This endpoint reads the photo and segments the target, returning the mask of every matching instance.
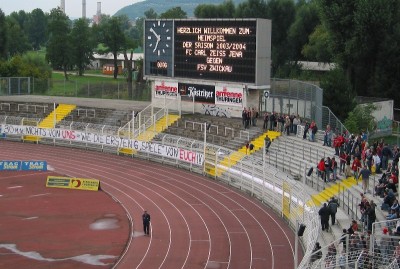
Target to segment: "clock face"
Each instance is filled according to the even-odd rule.
[[[160,56],[164,55],[172,49],[172,30],[168,22],[158,20],[151,23],[150,26],[147,38],[148,49],[151,53],[155,55]]]

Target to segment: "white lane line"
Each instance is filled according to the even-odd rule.
[[[32,216],[34,217],[29,217],[23,219],[25,220],[30,220],[40,218],[36,216]]]
[[[37,194],[29,196],[30,197],[36,197],[49,195],[52,193],[43,193],[41,194]]]

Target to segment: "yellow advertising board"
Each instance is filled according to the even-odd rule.
[[[66,177],[52,176],[48,176],[47,179],[46,183],[46,187],[62,188],[75,189],[84,190],[97,191],[99,190],[100,182],[99,180],[94,179],[76,178]]]

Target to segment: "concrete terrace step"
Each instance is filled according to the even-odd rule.
[[[265,136],[267,135],[274,139],[280,135],[280,133],[279,132],[267,131],[268,132],[262,134],[251,141],[249,142],[254,145],[254,146],[253,150],[248,149],[245,145],[240,148],[235,152],[234,152],[228,156],[225,157],[219,164],[223,165],[224,167],[229,168],[234,166],[242,159],[249,154],[249,155],[253,154],[261,149],[263,149]],[[220,176],[227,170],[225,169],[218,169],[218,171],[215,171],[215,168],[211,168],[207,170],[209,175],[214,177],[216,176]],[[260,140],[262,140],[262,146]]]

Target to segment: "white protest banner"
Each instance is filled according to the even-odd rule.
[[[243,106],[243,90],[242,88],[238,88],[227,86],[215,86],[215,93],[216,91],[215,98],[215,104],[220,105],[238,106],[241,107]]]
[[[200,166],[203,165],[204,159],[204,154],[197,152],[166,145],[156,143],[134,140],[112,135],[103,135],[95,133],[76,131],[78,130],[72,130],[49,128],[41,128],[33,126],[11,125],[3,124],[1,127],[5,134],[16,135],[30,135],[54,139],[60,139],[78,142],[82,142],[122,148],[128,148],[147,153],[180,160]]]

